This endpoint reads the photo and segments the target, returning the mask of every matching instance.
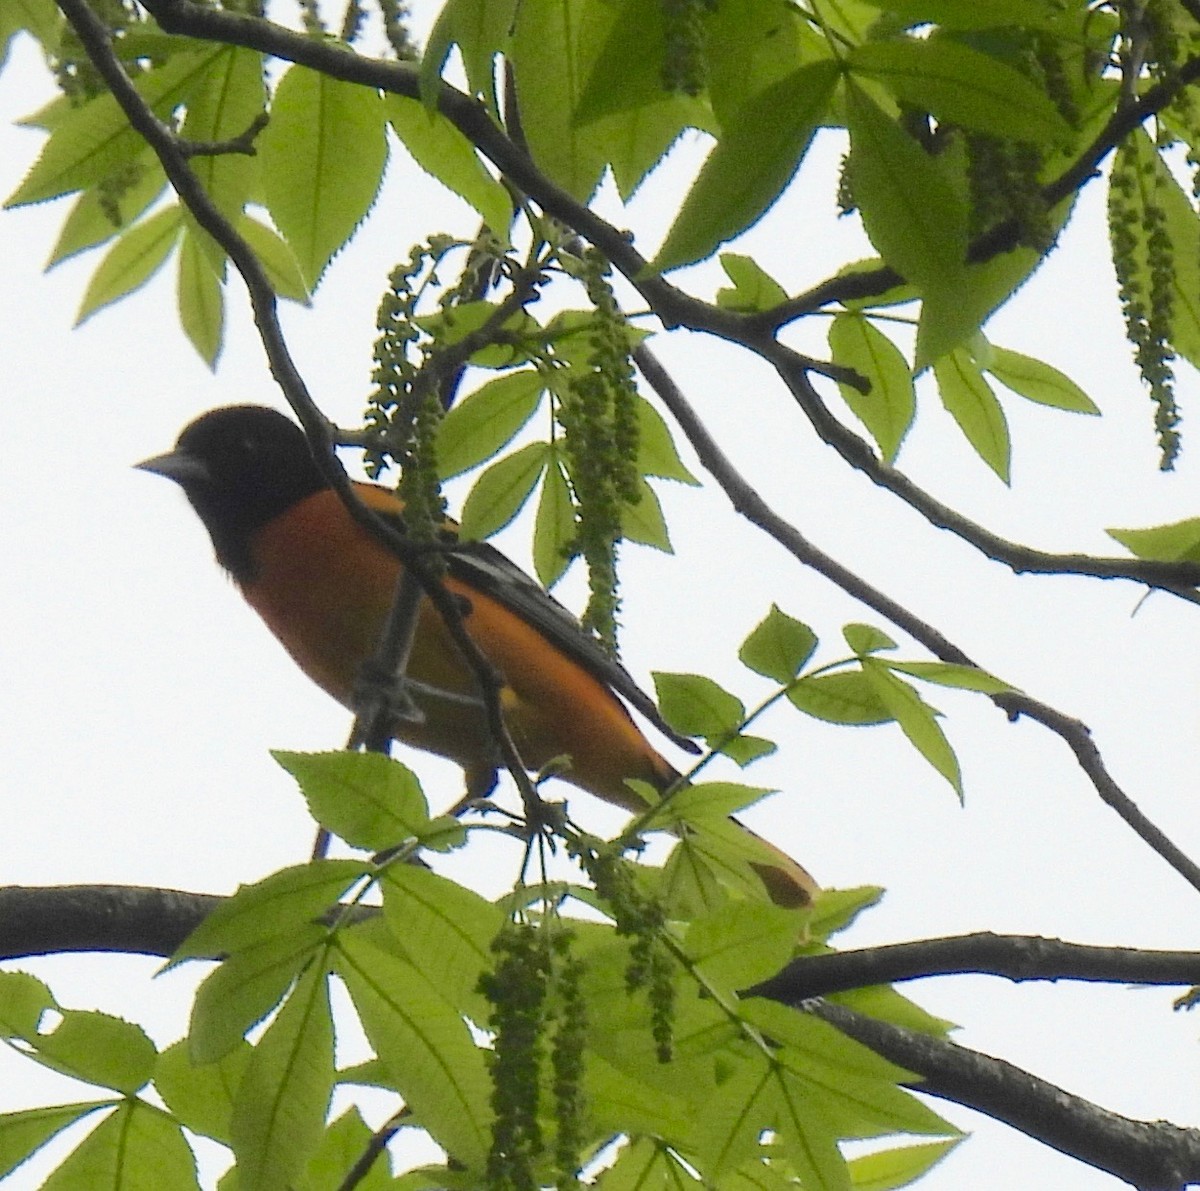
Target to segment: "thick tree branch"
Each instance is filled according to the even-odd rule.
[[[967,653],[926,622],[813,545],[794,526],[772,509],[726,456],[667,371],[644,344],[633,353],[638,367],[683,431],[704,466],[726,494],[737,511],[769,535],[801,563],[819,572],[855,599],[884,616],[944,662],[981,668]],[[1027,695],[1016,691],[991,698],[1011,719],[1023,714],[1049,728],[1065,741],[1104,802],[1112,808],[1139,837],[1196,889],[1200,891],[1200,867],[1144,814],[1108,772],[1085,724]]]
[[[1150,1191],[1172,1191],[1200,1179],[1200,1133],[1161,1122],[1137,1122],[1106,1111],[1000,1059],[855,1013],[843,1006],[812,999],[814,988],[850,987],[851,972],[865,984],[951,972],[988,972],[1016,979],[1078,979],[1128,983],[1192,984],[1200,969],[1200,955],[1090,947],[1050,940],[981,935],[898,945],[836,955],[805,957],[750,991],[814,1013],[884,1057],[920,1077],[914,1087],[993,1117],[1048,1145]],[[0,959],[69,952],[102,951],[169,957],[184,939],[224,898],[180,891],[118,886],[80,886],[48,888],[0,887]]]
[[[1063,1153],[1120,1178],[1143,1191],[1179,1191],[1200,1181],[1200,1131],[1184,1129],[1163,1121],[1142,1122],[1112,1113],[1002,1060],[938,1039],[861,1015],[840,1005],[818,1000],[807,1002],[801,1007],[900,1066],[921,1077],[909,1086],[984,1113]]]

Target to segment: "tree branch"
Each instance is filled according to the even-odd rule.
[[[1009,567],[1014,573],[1069,574],[1106,579],[1125,579],[1159,589],[1192,603],[1199,603],[1200,564],[1074,554],[1055,554],[1008,541],[937,500],[900,471],[883,462],[869,444],[834,417],[809,380],[807,361],[782,344],[775,341],[756,343],[754,350],[773,365],[822,441],[833,448],[847,464],[867,475],[874,483],[896,495],[937,528],[948,530],[993,560]]]
[[[1127,983],[1190,983],[1196,978],[1200,955],[1083,946],[1051,940],[976,935],[800,959],[746,994],[767,996],[812,1013],[920,1078],[910,1086],[988,1115],[1069,1155],[1151,1191],[1172,1191],[1200,1178],[1200,1133],[1162,1122],[1138,1122],[1104,1110],[1013,1065],[947,1041],[872,1019],[837,1004],[811,999],[812,989],[837,984],[845,990],[854,969],[864,984],[950,972],[989,971],[1015,979],[1080,979]],[[0,887],[0,959],[69,952],[98,951],[167,957],[224,898],[181,891],[121,886],[71,886],[50,888]],[[956,965],[954,952],[967,958]]]
[[[1058,177],[1041,188],[1041,199],[1047,208],[1052,208],[1097,177],[1100,164],[1131,132],[1151,116],[1169,106],[1183,88],[1200,78],[1200,57],[1184,61],[1177,73],[1147,90],[1137,102],[1119,107],[1092,141]],[[876,269],[834,276],[779,305],[749,317],[763,330],[776,331],[784,325],[833,303],[868,300],[904,284],[907,280],[893,268],[883,266]],[[1020,226],[1016,219],[1003,221],[982,234],[968,246],[967,262],[978,265],[1019,246]],[[1184,4],[1200,9],[1192,0],[1183,0]]]
[[[975,661],[942,633],[809,542],[795,527],[773,510],[728,459],[666,369],[644,344],[633,353],[640,370],[678,423],[701,461],[739,513],[774,539],[797,560],[820,573],[852,597],[881,614],[920,643],[942,661],[981,669]],[[1085,724],[1025,694],[1015,691],[990,697],[1011,718],[1024,714],[1050,729],[1065,741],[1104,802],[1146,843],[1200,892],[1200,867],[1139,809],[1109,774]]]
[[[1184,1129],[1163,1121],[1141,1122],[1103,1109],[1002,1060],[951,1043],[861,1015],[843,1006],[820,1000],[806,1002],[802,1007],[884,1057],[921,1077],[908,1086],[982,1112],[1065,1154],[1134,1185],[1142,1191],[1179,1191],[1200,1181],[1200,1131]]]
[[[534,199],[542,209],[596,245],[637,290],[667,329],[679,327],[705,332],[741,346],[775,363],[787,350],[774,339],[774,327],[760,316],[731,311],[693,297],[647,269],[648,262],[633,246],[628,233],[612,225],[543,176],[525,152],[498,127],[482,103],[442,82],[437,91],[437,108],[520,190]],[[419,67],[358,55],[334,44],[310,39],[264,19],[203,7],[192,0],[148,0],[145,6],[165,31],[244,46],[342,79],[419,99]],[[997,551],[999,561],[1044,573],[1063,570],[1112,578],[1125,578],[1178,595],[1200,583],[1200,564],[1152,562],[1119,558],[1091,559],[1081,555],[1051,555],[1015,546],[979,527],[973,527],[974,536]],[[1065,195],[1082,185],[1121,135],[1171,100],[1178,88],[1164,83],[1152,89],[1134,109],[1117,113],[1109,123],[1110,141],[1098,137],[1080,161],[1051,186]],[[904,484],[883,485],[927,516],[936,511],[933,523],[957,533],[973,524],[939,504],[904,477]],[[859,446],[849,452],[875,459],[872,451],[845,428],[839,429]],[[1200,73],[1200,61],[1189,61],[1179,75],[1187,81]],[[885,289],[904,280],[888,269]],[[1045,565],[1024,567],[1028,559],[1039,560]],[[858,284],[863,273],[845,281]]]
[[[744,995],[757,995],[792,1004],[837,992],[916,979],[961,974],[993,975],[1017,982],[1061,980],[1150,985],[1200,985],[1200,953],[1192,951],[1160,951],[1088,945],[1034,936],[1015,936],[980,932],[971,934],[799,957],[772,977],[748,990]]]

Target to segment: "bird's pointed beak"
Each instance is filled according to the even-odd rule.
[[[177,451],[172,451],[146,459],[135,464],[135,468],[163,476],[176,482],[185,487],[191,484],[202,483],[211,479],[210,471],[204,462],[190,455]]]

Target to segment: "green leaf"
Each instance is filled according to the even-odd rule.
[[[292,66],[281,79],[275,93],[270,122],[259,139],[258,148],[267,206],[273,221],[292,249],[309,290],[314,290],[330,260],[351,237],[377,197],[387,156],[383,104],[375,89],[340,81],[301,66]]]
[[[223,343],[224,306],[220,279],[213,269],[197,232],[188,227],[183,236],[180,249],[177,297],[181,323],[188,338],[197,352],[210,368],[215,368]]]
[[[10,39],[20,30],[25,30],[39,41],[47,55],[51,55],[58,49],[63,23],[62,15],[52,0],[6,0],[0,7],[0,69],[5,65]]]
[[[515,518],[531,495],[546,466],[551,444],[536,441],[504,457],[483,472],[468,495],[462,509],[460,532],[465,539],[484,539],[499,531]]]
[[[788,684],[794,679],[812,655],[818,640],[814,632],[804,623],[782,612],[776,605],[772,604],[770,611],[748,636],[740,647],[738,655],[743,664],[754,671],[781,684]]]
[[[865,317],[857,313],[837,314],[830,325],[829,342],[834,364],[851,368],[865,378],[870,386],[869,392],[863,393],[853,386],[839,381],[839,391],[846,403],[876,441],[886,462],[894,462],[900,446],[912,423],[915,413],[915,389],[908,365],[899,349]]]
[[[80,194],[67,217],[47,264],[48,269],[78,253],[106,241],[131,226],[162,193],[166,186],[166,177],[156,157],[148,148],[142,158],[132,162],[120,176],[120,184],[101,184]]]
[[[244,213],[237,224],[237,230],[253,250],[277,294],[281,297],[307,306],[311,304],[309,291],[300,272],[296,258],[288,245],[275,231],[251,216]]]
[[[190,99],[180,134],[192,142],[221,142],[243,135],[264,110],[266,97],[263,75],[263,58],[259,52],[227,45],[208,67],[204,84]],[[193,156],[190,163],[192,170],[220,212],[235,224],[258,181],[258,157],[238,153]]]
[[[52,1031],[22,1036],[33,1048],[28,1055],[49,1068],[85,1082],[96,1084],[131,1096],[150,1080],[156,1055],[155,1047],[144,1031],[137,1025],[100,1012],[67,1010]]]
[[[716,299],[717,305],[723,308],[748,313],[768,310],[783,303],[787,297],[786,290],[749,256],[732,253],[723,253],[718,257],[726,274],[733,283],[733,288],[724,288],[717,291]]]
[[[700,482],[683,463],[680,458],[670,431],[660,413],[650,402],[639,396],[634,401],[638,419],[638,446],[637,469],[643,475],[674,480],[693,486],[699,486]]]
[[[373,1133],[356,1106],[352,1106],[326,1129],[316,1152],[295,1184],[295,1191],[326,1191],[344,1186],[348,1175],[371,1149]],[[358,1191],[394,1191],[386,1147],[378,1152],[368,1172],[353,1184]]]
[[[190,934],[173,956],[172,963],[188,958],[210,958],[286,938],[294,932],[311,924],[336,904],[344,892],[368,870],[363,861],[323,859],[284,868],[253,884],[240,886],[233,896],[217,905],[204,921]]]
[[[736,821],[727,817],[709,817],[699,820],[693,816],[690,821],[701,824],[700,828],[685,835],[673,850],[664,871],[670,873],[672,869],[689,868],[700,874],[700,879],[717,880],[725,888],[736,891],[739,897],[762,901],[767,895],[762,874],[764,870],[788,869],[795,863],[778,849]],[[723,894],[719,902],[709,900],[701,904],[707,909],[714,909],[726,899]],[[779,881],[779,888],[784,888],[786,876]]]
[[[753,805],[774,792],[771,788],[746,785],[739,782],[712,781],[691,783],[675,793],[662,809],[647,819],[649,829],[665,826],[673,828],[685,823],[694,826],[707,826],[715,822],[723,824],[729,815]]]
[[[76,318],[77,326],[98,310],[118,300],[144,285],[164,263],[178,240],[182,224],[182,209],[177,205],[173,205],[133,226],[119,238],[103,259],[90,280]]]
[[[334,1084],[333,1028],[324,966],[314,964],[300,979],[292,993],[253,1050],[236,1092],[230,1137],[237,1160],[239,1185],[261,1191],[287,1191],[319,1144]]]
[[[786,909],[763,902],[744,900],[731,902],[689,924],[684,940],[684,947],[704,978],[728,993],[750,986],[777,973],[792,957],[805,922],[806,912]]]
[[[878,295],[871,295],[861,298],[848,298],[840,300],[843,307],[850,312],[879,309],[914,302],[921,297],[919,290],[913,285],[906,281]],[[862,274],[871,274],[888,267],[881,258],[874,257],[851,262],[841,267],[834,276],[841,278],[853,277]]]
[[[543,172],[574,198],[585,202],[597,187],[607,158],[605,140],[591,127],[578,125],[574,118],[591,69],[591,59],[600,47],[584,38],[584,19],[589,7],[585,0],[522,0],[516,9],[509,59],[530,154]]]
[[[1033,402],[1072,412],[1099,415],[1099,409],[1087,394],[1064,374],[1042,361],[991,344],[986,363],[982,362],[983,370],[992,375],[1007,388]],[[1196,248],[1200,252],[1200,240]]]
[[[852,1159],[849,1164],[854,1191],[892,1191],[915,1182],[960,1144],[961,1138],[945,1141],[898,1147],[877,1152]]]
[[[783,1046],[779,1054],[780,1062],[806,1086],[806,1100],[820,1100],[822,1117],[842,1136],[868,1137],[903,1131],[922,1134],[953,1134],[958,1131],[909,1092],[895,1085],[909,1074],[822,1021],[775,1002],[754,998],[742,1002],[741,1014]]]
[[[0,1114],[0,1179],[4,1178],[23,1162],[62,1131],[99,1109],[111,1107],[111,1101],[60,1105]]]
[[[745,718],[745,707],[741,700],[710,679],[702,675],[653,672],[653,678],[661,713],[668,723],[677,731],[688,736],[718,737],[738,730]]]
[[[788,698],[797,709],[815,718],[833,723],[857,725],[868,725],[889,722],[894,718],[861,672],[861,669],[802,678],[788,690]]]
[[[536,513],[533,546],[533,558],[535,573],[540,582],[549,590],[562,576],[573,558],[572,544],[576,536],[575,512],[568,482],[556,447],[550,453]]]
[[[145,155],[145,141],[132,127],[114,98],[106,93],[71,111],[56,128],[21,186],[5,201],[6,208],[42,201],[76,190],[87,189],[113,176]],[[188,98],[192,91],[205,82],[211,62],[227,50],[222,46],[211,46],[173,56],[164,66],[137,77],[135,87],[160,118],[164,118]]]
[[[948,355],[934,361],[933,368],[942,402],[979,456],[1007,484],[1010,479],[1011,447],[1006,418],[1000,405],[986,381],[979,367],[964,348],[958,347]]]
[[[701,169],[650,269],[663,272],[707,258],[722,244],[753,225],[778,198],[795,173],[826,110],[840,73],[832,61],[819,61],[800,67],[748,101],[737,113]]]
[[[227,958],[201,985],[194,1001],[188,1039],[191,1058],[198,1064],[217,1062],[240,1046],[247,1031],[266,1017],[280,1001],[295,978],[310,962],[315,952],[327,941],[328,929],[317,925],[295,927],[286,934],[241,950]]]
[[[898,100],[934,115],[937,119],[998,137],[1033,143],[1070,143],[1074,133],[1045,92],[1019,71],[990,56],[942,35],[928,38],[905,38],[870,42],[854,47],[848,58],[850,71],[880,80]]]
[[[485,167],[471,142],[440,112],[430,110],[419,101],[395,94],[384,96],[384,107],[388,121],[417,164],[476,210],[492,233],[502,243],[506,243],[513,216],[512,198],[504,187]]]
[[[929,285],[924,293],[915,356],[915,367],[918,372],[937,359],[968,341],[995,311],[1006,302],[1045,259],[1036,249],[1020,247],[1008,252],[1001,253],[980,264],[969,264],[960,275],[947,277]],[[1073,207],[1074,198],[1072,194],[1049,213],[1048,221],[1054,231],[1064,225]]]
[[[440,424],[437,435],[436,452],[439,478],[445,480],[469,470],[494,455],[518,433],[538,408],[545,385],[538,370],[526,368],[500,375],[487,382],[449,410]]]
[[[436,1142],[469,1167],[481,1167],[489,1149],[490,1084],[483,1054],[476,1046],[464,1021],[415,967],[365,942],[359,931],[342,932],[337,939],[337,970],[353,1001],[371,1045],[390,1070],[397,1090]]]
[[[275,751],[271,755],[296,780],[315,819],[352,846],[376,852],[397,845],[420,834],[429,822],[428,805],[416,775],[405,765],[383,754],[346,752],[306,753]]]
[[[610,161],[613,178],[622,201],[628,203],[640,185],[689,126],[715,133],[715,122],[707,105],[698,97],[676,94],[661,98],[658,102],[605,118],[592,126]]]
[[[636,0],[620,0],[616,3],[591,6],[583,12],[583,36],[598,46],[574,110],[574,124],[583,127],[605,117],[648,107],[664,97],[663,64],[666,45],[664,16],[661,6]]]
[[[901,662],[889,660],[886,663],[889,669],[902,672],[925,681],[952,688],[972,690],[987,694],[1000,694],[1012,692],[1015,688],[987,672],[975,667],[941,662]]]
[[[80,1191],[84,1189],[119,1188],[123,1191],[199,1191],[194,1155],[179,1126],[160,1110],[137,1100],[125,1100],[91,1132],[42,1185],[42,1191]]]
[[[6,1038],[35,1036],[45,1010],[58,1008],[48,987],[42,981],[27,973],[21,972],[0,971],[0,1037]]]
[[[964,266],[967,242],[967,211],[964,199],[941,168],[860,86],[847,82],[847,125],[852,140],[848,178],[868,236],[885,261],[908,280],[921,287],[948,287],[958,278]]]
[[[503,926],[504,917],[498,908],[473,891],[429,871],[409,865],[392,864],[382,876],[384,922],[389,926],[396,948],[457,1011],[478,1013],[485,1007],[477,988],[481,975],[493,967],[491,943]]]
[[[651,487],[642,477],[638,477],[635,483],[638,499],[633,503],[625,503],[621,509],[621,531],[624,539],[668,553],[673,551],[664,515],[657,495]]]
[[[961,799],[962,795],[961,775],[957,760],[937,720],[935,711],[925,703],[913,688],[896,677],[884,663],[869,657],[862,660],[863,673],[871,687],[899,725],[906,736],[918,751],[952,786]]]
[[[630,1141],[621,1149],[616,1161],[600,1175],[598,1191],[684,1191],[688,1188],[704,1188],[706,1184],[697,1179],[692,1171],[678,1155],[664,1143],[642,1135]]]
[[[1052,7],[1047,7],[1042,0],[988,0],[984,5],[972,0],[872,0],[875,6],[895,14],[907,24],[934,23],[946,28],[964,30],[1016,26],[1038,29],[1051,26],[1059,13]]]
[[[184,1127],[228,1146],[235,1093],[250,1057],[251,1046],[243,1042],[218,1062],[197,1065],[190,1057],[188,1040],[182,1039],[158,1055],[154,1073],[155,1087],[170,1111]]]
[[[868,654],[897,648],[896,642],[875,627],[868,625],[853,623],[843,626],[843,636],[850,648],[858,655]]]
[[[742,768],[763,757],[778,751],[775,742],[763,737],[742,733],[737,736],[721,743],[719,750],[722,754],[729,757]]]
[[[1138,558],[1171,562],[1200,562],[1200,518],[1190,518],[1182,521],[1144,529],[1123,529],[1109,528],[1105,532]]]
[[[471,93],[484,96],[489,108],[494,111],[496,107],[494,80],[495,55],[507,46],[517,6],[517,0],[449,0],[443,6],[428,39],[427,48],[420,65],[420,89],[423,103],[432,108],[436,105],[439,76],[452,46],[458,44]]]

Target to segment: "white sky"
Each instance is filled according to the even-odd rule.
[[[0,406],[0,664],[7,679],[0,697],[7,830],[0,842],[0,881],[6,884],[133,883],[221,893],[307,856],[313,831],[300,799],[265,750],[339,747],[349,717],[303,679],[214,566],[207,537],[176,489],[129,466],[170,446],[183,423],[211,406],[243,400],[279,404],[237,282],[230,286],[228,344],[215,376],[200,363],[177,329],[170,268],[137,296],[70,329],[95,256],[40,274],[67,207],[63,202],[0,216],[5,399]],[[966,808],[891,727],[829,728],[782,709],[763,729],[782,749],[746,776],[783,792],[748,816],[757,828],[802,859],[826,885],[885,884],[887,899],[839,941],[844,947],[986,929],[1146,947],[1200,947],[1194,894],[1104,809],[1061,742],[1033,723],[1010,724],[983,699],[930,690],[965,771]],[[1130,584],[1010,575],[849,472],[813,435],[768,369],[702,338],[675,333],[653,342],[727,450],[773,504],[821,546],[942,630],[987,668],[1089,724],[1116,779],[1181,846],[1199,855],[1196,610],[1159,594],[1130,619],[1139,593]],[[1149,405],[1128,362],[1107,258],[1101,187],[1092,185],[1062,246],[1015,303],[987,328],[994,342],[1044,358],[1070,373],[1103,408],[1103,419],[1080,419],[1003,397],[1014,435],[1013,489],[1007,490],[969,450],[929,389],[899,464],[936,494],[997,531],[1044,548],[1115,553],[1102,528],[1157,524],[1197,513],[1196,375],[1182,365],[1185,453],[1174,476],[1157,473]],[[703,491],[661,486],[677,553],[671,558],[633,547],[625,553],[625,659],[644,682],[652,669],[703,671],[753,701],[766,688],[735,661],[736,646],[773,600],[819,632],[825,661],[841,654],[840,625],[854,619],[883,625],[744,525],[709,481]],[[1200,1125],[1200,1021],[1169,1009],[1174,992],[949,978],[906,988],[925,1007],[963,1024],[958,1041],[994,1053],[1122,1114]],[[367,392],[375,302],[390,266],[433,230],[472,231],[473,215],[397,158],[375,219],[332,269],[312,311],[286,310],[292,349],[316,398],[333,417],[353,424]],[[866,251],[852,224],[825,221],[838,145],[819,140],[789,209],[776,212],[739,243],[796,292]],[[153,980],[154,960],[78,955],[12,964],[47,978],[63,1004],[131,1015],[163,1045],[182,1034],[187,993],[201,969]],[[1025,1187],[1102,1191],[1120,1184],[1002,1128],[949,1106],[945,1114],[977,1134],[921,1185],[931,1191]],[[0,194],[9,195],[38,151],[41,135],[9,126],[49,94],[29,45],[19,44],[0,81]],[[89,1093],[22,1060],[0,1054],[0,1110],[73,1099]],[[607,207],[650,256],[680,182],[664,169],[628,213]],[[437,804],[458,796],[454,768],[408,754]],[[572,793],[573,814],[606,831],[620,822],[612,810]],[[513,853],[497,853],[486,870],[490,890],[511,879]],[[825,325],[815,320],[793,342],[819,356]],[[5,1186],[34,1187],[49,1165],[24,1167]],[[712,293],[712,271],[687,277],[695,293]],[[504,545],[524,561],[519,528]]]

